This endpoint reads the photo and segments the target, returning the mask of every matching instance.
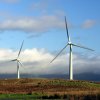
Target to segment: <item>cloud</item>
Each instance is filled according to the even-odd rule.
[[[83,23],[82,27],[87,29],[93,27],[96,23],[96,21],[94,20],[87,20]]]
[[[41,49],[34,48],[32,49],[27,49],[23,50],[20,56],[20,59],[24,66],[23,65],[24,69],[24,71],[22,67],[20,67],[21,73],[25,73],[42,74],[64,74],[64,73],[68,74],[69,69],[68,65],[69,67],[69,53],[65,54],[67,53],[63,53],[51,64],[49,64],[51,60],[55,57],[56,54],[54,54],[48,51],[43,48]],[[93,57],[89,58],[87,55],[83,57],[82,55],[74,53],[73,56],[73,64],[74,74],[79,73],[89,72],[96,73],[100,73],[100,66],[99,68],[100,62],[100,57]],[[15,59],[17,57],[18,51],[14,51],[10,49],[0,49],[0,72],[3,73],[16,73],[17,69],[16,66],[16,62],[10,62],[10,60]]]
[[[24,18],[12,19],[4,20],[0,22],[0,31],[10,31],[8,30],[13,31],[22,31],[27,33],[31,33],[35,34],[37,31],[37,33],[41,32],[39,33],[49,31],[53,29],[62,29],[64,27],[64,23],[62,19],[61,18],[61,17],[51,15],[53,16],[51,16],[45,15],[47,16],[43,16],[35,18]]]
[[[20,1],[18,0],[0,0],[0,2],[7,3],[16,3]]]

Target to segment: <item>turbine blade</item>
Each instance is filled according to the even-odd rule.
[[[17,59],[12,59],[14,60],[10,60],[13,61],[17,61]]]
[[[19,56],[21,52],[24,42],[24,40],[23,40],[19,51],[17,59],[18,59]]]
[[[18,62],[25,71],[27,70],[22,66],[24,66],[19,60]]]
[[[68,43],[56,56],[50,63],[52,63],[62,52],[68,45]]]
[[[92,51],[94,51],[94,50],[86,47],[75,44],[72,43],[73,46],[79,47],[85,49]]]
[[[68,41],[70,41],[70,37],[68,31],[68,27],[66,19],[66,15],[65,17],[65,22],[67,35]]]
[[[19,67],[19,62],[17,60],[17,67]]]
[[[23,65],[19,60],[18,62],[22,67]]]

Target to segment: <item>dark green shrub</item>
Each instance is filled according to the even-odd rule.
[[[96,98],[98,99],[96,100],[100,100],[100,94],[98,94]]]
[[[42,99],[48,99],[50,98],[46,95],[42,96]]]
[[[67,93],[66,95],[65,93],[63,96],[63,99],[67,99],[68,97]]]
[[[48,99],[61,99],[61,96],[57,94],[56,94],[49,96]]]

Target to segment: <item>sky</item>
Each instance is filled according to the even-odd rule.
[[[10,60],[15,59],[17,56],[22,42],[24,39],[24,44],[22,50],[22,51],[19,57],[21,62],[22,62],[24,68],[20,67],[20,73],[32,73],[37,75],[40,74],[68,74],[69,68],[69,48],[67,47],[52,64],[49,64],[50,62],[57,54],[67,43],[68,41],[65,26],[65,15],[67,20],[69,32],[71,39],[72,42],[81,45],[85,46],[94,50],[96,50],[94,52],[86,50],[79,48],[73,47],[73,62],[74,74],[81,73],[89,72],[99,74],[100,72],[100,49],[99,45],[100,29],[100,12],[99,14],[100,8],[100,0],[0,0],[0,73],[16,73],[17,69],[16,68],[16,62],[10,62]]]

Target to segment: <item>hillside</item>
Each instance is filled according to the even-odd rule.
[[[47,92],[51,93],[55,92],[64,93],[70,93],[71,91],[75,92],[73,91],[92,91],[90,92],[96,91],[100,91],[100,84],[94,83],[95,82],[83,81],[76,81],[78,80],[72,81],[60,79],[45,79],[41,78],[43,79],[18,79],[20,80],[16,79],[10,79],[6,80],[8,79],[3,80],[5,79],[0,80],[0,93],[26,93],[33,92],[31,93],[36,92],[44,92],[49,93]]]
[[[61,79],[45,79],[41,78],[43,79],[18,79],[20,80],[16,79],[1,79],[0,82],[0,94],[37,94],[46,95],[48,96],[57,94],[58,95],[75,95],[79,96],[92,95],[100,95],[100,84],[98,83],[91,82],[87,81],[76,81],[78,80],[72,81]]]

